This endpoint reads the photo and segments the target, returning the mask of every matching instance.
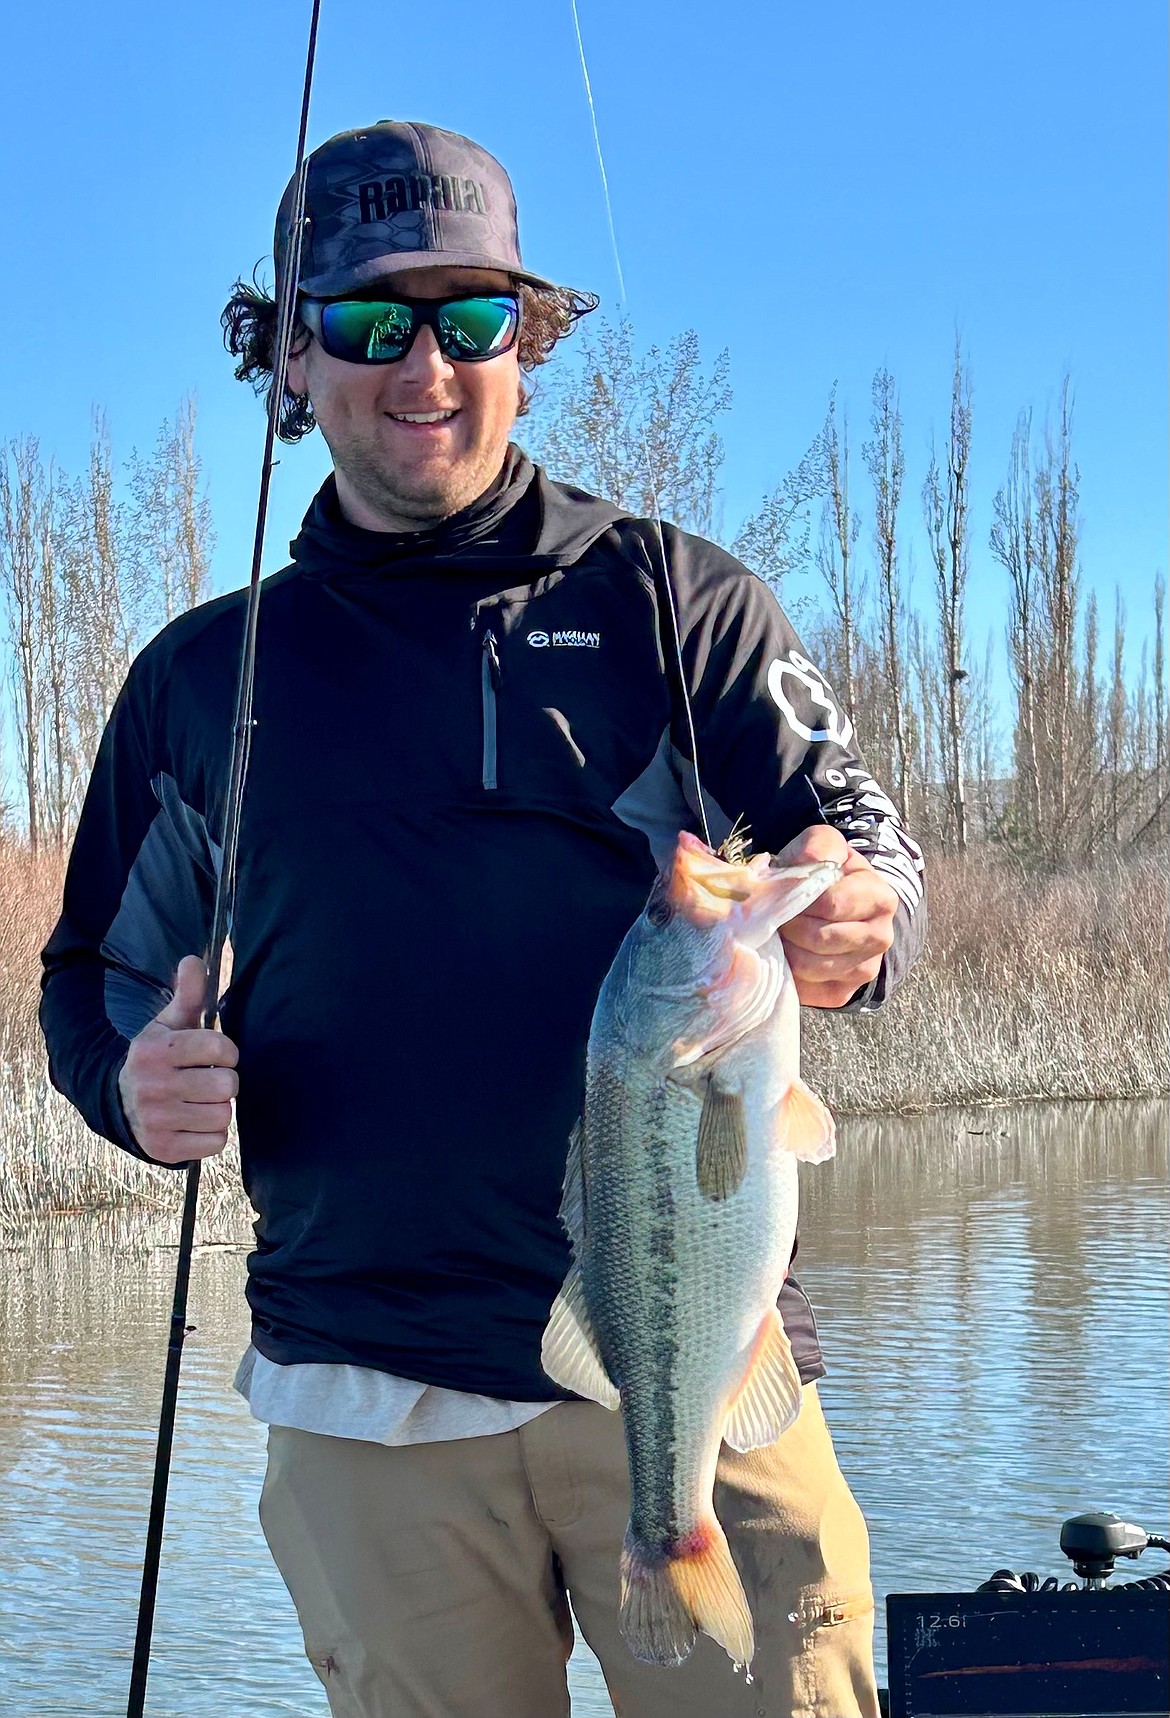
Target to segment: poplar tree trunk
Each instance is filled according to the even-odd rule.
[[[1031,415],[1022,414],[1013,435],[1007,480],[994,499],[994,522],[989,543],[993,554],[1009,574],[1010,586],[1007,638],[1017,699],[1015,751],[1017,799],[1023,813],[1019,820],[1025,841],[1041,849],[1045,841],[1045,823],[1037,744],[1037,600],[1036,534],[1030,461]]]
[[[898,514],[904,477],[903,424],[892,376],[884,367],[875,374],[872,386],[871,440],[863,449],[874,492],[875,520],[874,538],[879,580],[880,639],[882,680],[887,690],[896,761],[895,773],[899,812],[904,824],[909,825],[910,758],[906,718],[906,685],[900,637],[904,622],[897,531]]]
[[[961,684],[967,679],[965,623],[965,600],[969,561],[970,455],[972,420],[970,379],[956,340],[953,368],[945,485],[933,450],[923,494],[926,525],[936,572],[936,590],[942,655],[946,769],[949,812],[956,851],[961,854],[967,851],[968,837],[964,768],[967,703]]]
[[[44,501],[44,476],[36,438],[26,437],[12,440],[0,458],[0,586],[4,590],[13,654],[13,706],[24,786],[29,847],[35,853],[40,847],[42,822],[40,732],[43,692],[42,671],[44,654],[41,621],[39,549],[41,517]]]
[[[849,464],[850,456],[847,419],[838,432],[835,393],[831,396],[822,435],[828,485],[816,562],[831,599],[839,632],[836,654],[838,665],[836,677],[847,709],[853,714],[856,708],[856,659],[857,653],[854,579],[851,553],[860,528],[849,502]]]

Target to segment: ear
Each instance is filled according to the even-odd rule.
[[[301,328],[296,335],[288,360],[286,383],[289,393],[300,396],[307,395],[309,391],[307,372],[307,361],[309,349],[312,344],[312,336],[308,330]]]

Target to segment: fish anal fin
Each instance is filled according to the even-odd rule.
[[[776,1108],[774,1142],[779,1148],[791,1151],[800,1161],[823,1162],[835,1154],[835,1124],[832,1116],[820,1099],[797,1076]]]
[[[729,1409],[723,1432],[724,1440],[737,1451],[744,1452],[775,1442],[795,1420],[801,1408],[802,1384],[780,1314],[772,1307],[761,1323],[742,1384]]]
[[[723,1091],[712,1077],[706,1084],[697,1138],[696,1167],[699,1189],[708,1200],[722,1201],[736,1191],[743,1182],[747,1164],[746,1120],[742,1094],[738,1091]]]
[[[579,1395],[596,1401],[606,1408],[615,1409],[620,1406],[620,1395],[607,1373],[599,1351],[586,1304],[580,1268],[575,1262],[553,1304],[542,1341],[541,1360],[544,1371],[555,1382]]]
[[[702,1522],[665,1557],[647,1551],[627,1532],[621,1560],[621,1606],[618,1624],[634,1656],[645,1662],[667,1665],[680,1664],[690,1652],[698,1631],[711,1635],[738,1665],[750,1666],[754,1651],[754,1628],[747,1599],[724,1534],[713,1515]]]

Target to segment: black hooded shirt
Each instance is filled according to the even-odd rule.
[[[362,530],[342,518],[332,478],[313,501],[286,569],[266,580],[260,606],[252,735],[231,935],[234,969],[220,1020],[240,1051],[237,1114],[245,1188],[258,1215],[247,1289],[256,1348],[271,1361],[361,1364],[424,1383],[528,1402],[563,1396],[540,1368],[541,1334],[570,1258],[558,1215],[568,1136],[581,1108],[588,1024],[604,974],[682,828],[700,829],[672,634],[654,526],[547,477],[513,448],[498,483],[473,506],[430,531],[397,536]],[[176,619],[137,657],[106,728],[74,844],[61,918],[45,951],[42,1014],[53,1079],[96,1131],[139,1156],[116,1089],[128,1042],[167,1002],[178,959],[206,948],[222,840],[227,764],[246,593],[235,592]],[[878,1007],[916,954],[923,928],[921,857],[852,745],[851,724],[764,585],[714,545],[665,527],[710,828],[716,841],[742,816],[758,850],[776,850],[812,822],[832,822],[882,870],[901,897],[894,948],[854,1008]],[[791,1276],[779,1302],[803,1379],[823,1372],[811,1308]]]

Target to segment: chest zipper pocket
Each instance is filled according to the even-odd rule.
[[[501,666],[497,641],[494,632],[489,628],[484,634],[481,653],[481,683],[483,718],[482,786],[486,790],[496,790],[498,786],[497,759],[497,694],[501,679]]]

